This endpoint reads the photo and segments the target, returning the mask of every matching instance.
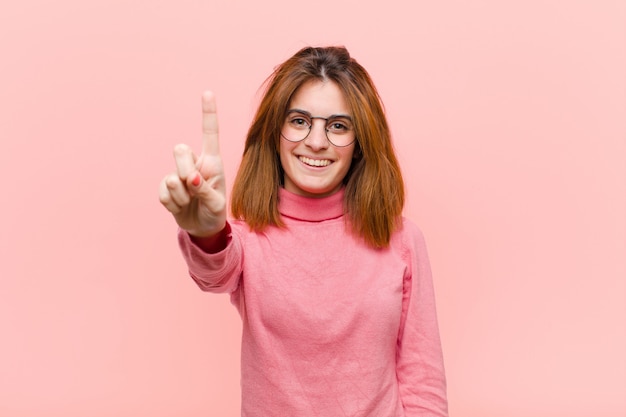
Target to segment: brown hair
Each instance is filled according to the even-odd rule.
[[[404,186],[399,166],[391,143],[390,132],[379,95],[369,75],[363,67],[352,58],[344,47],[330,47],[318,48],[308,47],[302,49],[278,67],[266,82],[266,90],[247,135],[242,161],[236,177],[231,196],[231,210],[235,218],[244,220],[252,230],[260,231],[271,225],[280,227],[284,226],[278,211],[278,189],[284,178],[279,156],[280,131],[292,96],[301,85],[310,80],[330,80],[336,83],[344,93],[352,114],[357,141],[351,166],[343,181],[345,185],[344,207],[352,232],[361,237],[372,247],[387,247],[392,234],[398,226],[404,202]]]

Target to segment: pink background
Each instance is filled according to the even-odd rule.
[[[344,44],[372,75],[385,102],[410,194],[406,214],[422,226],[428,242],[436,285],[452,417],[624,417],[626,410],[626,2],[615,0],[346,1],[236,1],[20,0],[0,5],[0,171],[2,198],[0,224],[0,416],[236,416],[239,408],[239,318],[226,297],[201,293],[194,285],[177,250],[174,223],[157,201],[157,184],[174,167],[170,149],[180,141],[200,148],[200,94],[204,88],[216,90],[228,183],[232,182],[261,83],[277,64],[305,45]]]

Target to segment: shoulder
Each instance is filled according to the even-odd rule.
[[[392,235],[391,246],[392,250],[396,251],[412,271],[428,265],[429,263],[429,258],[425,239],[422,230],[410,219],[403,217],[400,228]]]
[[[261,230],[255,230],[250,227],[245,220],[234,219],[230,218],[228,221],[231,227],[231,235],[233,239],[238,241],[245,246],[251,244],[253,245],[261,239],[267,238],[268,235],[275,235],[277,231],[284,230],[286,229],[272,225],[267,226]]]
[[[233,236],[236,236],[240,238],[245,239],[245,237],[251,233],[251,230],[247,223],[243,220],[234,219],[230,218],[228,222],[231,228],[231,232]]]
[[[391,241],[392,245],[399,245],[408,249],[410,248],[417,249],[425,248],[425,239],[422,230],[411,220],[405,217],[402,217],[400,227],[394,233]]]

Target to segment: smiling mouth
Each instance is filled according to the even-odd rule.
[[[329,165],[333,162],[327,159],[313,159],[302,156],[299,156],[298,159],[305,164],[310,166],[317,167],[324,167]]]

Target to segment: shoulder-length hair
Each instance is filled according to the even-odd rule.
[[[326,47],[322,48],[306,47],[277,67],[273,73],[266,81],[266,90],[247,135],[242,160],[233,187],[231,199],[231,210],[234,217],[245,221],[252,230],[260,231],[269,226],[284,227],[278,209],[278,190],[283,182],[283,170],[279,159],[280,133],[292,97],[298,88],[309,80],[334,81],[343,92],[352,114],[357,141],[351,166],[343,181],[345,185],[344,208],[351,231],[362,238],[371,246],[377,248],[388,247],[392,233],[401,225],[400,219],[404,203],[404,186],[398,162],[391,143],[390,132],[380,97],[367,71],[351,57],[345,47]]]

